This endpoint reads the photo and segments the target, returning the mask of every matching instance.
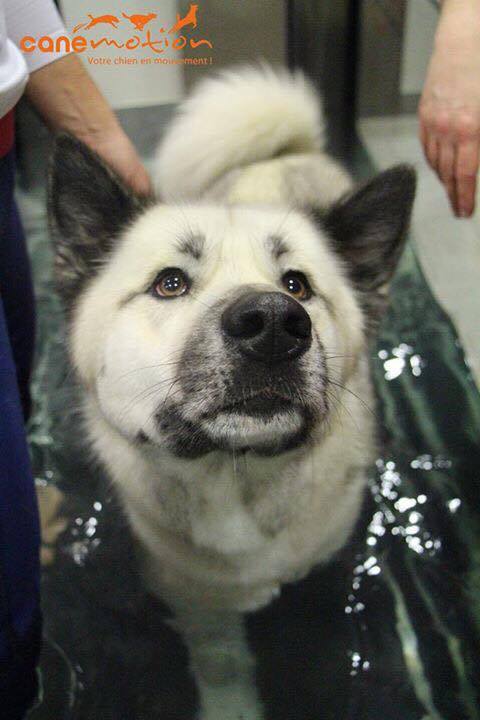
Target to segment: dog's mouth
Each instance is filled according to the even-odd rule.
[[[233,398],[202,416],[201,425],[206,434],[219,446],[225,449],[250,450],[264,454],[275,454],[302,442],[308,434],[307,427],[310,419],[307,411],[300,401],[294,399],[286,394],[267,388],[255,392],[243,393]]]
[[[316,420],[314,409],[310,407],[298,397],[264,387],[257,391],[245,390],[240,394],[238,390],[228,401],[210,407],[195,418],[185,413],[185,407],[173,405],[163,409],[158,419],[159,428],[172,452],[178,456],[193,458],[215,450],[251,451],[263,455],[275,455],[303,444],[308,440]]]
[[[232,399],[227,404],[223,405],[216,410],[210,415],[229,414],[247,415],[254,417],[265,418],[273,415],[290,411],[293,409],[295,404],[292,398],[274,391],[265,388],[264,390],[251,394]]]

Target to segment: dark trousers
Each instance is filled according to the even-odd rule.
[[[22,717],[35,692],[35,671],[40,643],[39,579],[39,525],[37,504],[23,421],[28,415],[30,407],[29,383],[34,347],[34,302],[30,270],[23,233],[13,198],[14,168],[14,153],[0,159],[0,715],[11,720]]]

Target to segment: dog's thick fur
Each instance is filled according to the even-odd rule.
[[[354,191],[346,172],[323,151],[324,132],[319,100],[302,75],[248,67],[205,81],[181,107],[158,152],[156,168],[159,200],[141,201],[83,145],[66,136],[58,138],[51,171],[50,214],[56,246],[58,286],[69,312],[71,359],[85,390],[85,415],[90,441],[117,489],[142,552],[148,585],[171,605],[192,654],[206,715],[215,716],[218,699],[215,688],[220,680],[230,688],[230,707],[217,710],[222,718],[257,717],[256,699],[249,688],[250,665],[242,657],[240,628],[235,613],[261,608],[279,593],[282,583],[304,577],[314,565],[329,560],[346,542],[358,515],[366,480],[366,469],[374,456],[374,428],[367,356],[368,339],[382,311],[387,287],[403,246],[414,194],[414,173],[404,165],[386,172]],[[246,297],[254,303],[268,299],[310,318],[312,332],[299,357],[246,357],[237,339],[226,335],[224,317]],[[188,293],[168,300],[155,294],[156,279],[164,268],[180,268],[192,279]],[[304,273],[313,291],[298,310],[298,300],[287,300],[286,272]],[[224,639],[222,653],[212,643]]]

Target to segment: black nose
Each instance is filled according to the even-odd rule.
[[[253,292],[242,296],[229,306],[222,315],[222,328],[224,333],[236,346],[245,355],[259,361],[270,363],[298,357],[307,351],[311,344],[311,322],[308,314],[299,302],[282,292]]]

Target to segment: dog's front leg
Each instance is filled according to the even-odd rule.
[[[248,647],[242,615],[236,612],[211,610],[197,607],[175,606],[175,626],[182,636],[189,650],[191,666],[199,691],[201,708],[200,713],[201,720],[261,720],[263,716],[262,710],[255,683],[255,661]]]

